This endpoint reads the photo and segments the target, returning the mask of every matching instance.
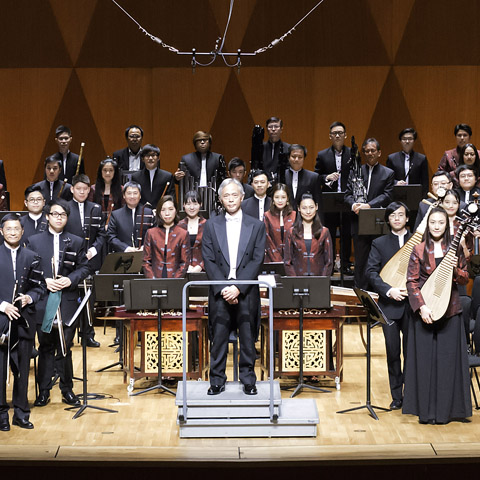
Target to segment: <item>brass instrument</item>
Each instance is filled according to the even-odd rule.
[[[355,203],[367,203],[367,190],[364,181],[361,168],[361,159],[358,148],[353,135],[351,139],[351,145],[350,170],[350,176],[352,184],[352,190]]]
[[[448,250],[438,266],[428,278],[420,290],[425,303],[432,310],[432,317],[435,322],[444,316],[449,304],[452,290],[453,270],[457,264],[457,252],[462,236],[470,229],[478,211],[478,207],[474,202],[468,205],[463,217],[459,218],[460,224]]]
[[[429,205],[427,212],[414,233],[408,240],[391,258],[384,266],[379,274],[382,280],[393,288],[397,288],[401,290],[406,290],[406,285],[407,269],[411,254],[415,245],[420,244],[427,226],[428,216],[431,209],[439,205],[446,193],[444,189],[439,189],[436,197],[429,192],[428,196],[436,201],[430,203],[426,200],[421,200]]]
[[[66,357],[67,351],[63,327],[61,312],[61,306],[59,305],[57,310],[56,317],[56,323],[54,319],[54,325],[57,325],[58,330],[61,349],[63,357]],[[51,261],[52,269],[52,274],[54,279],[58,278],[56,269],[55,260],[53,256]]]
[[[85,142],[81,142],[80,150],[78,159],[76,169],[75,175],[78,175],[79,173],[80,168],[83,154],[83,149],[85,145]]]

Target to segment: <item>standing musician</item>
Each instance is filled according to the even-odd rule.
[[[380,144],[375,138],[368,138],[363,143],[362,148],[367,164],[361,166],[361,170],[362,180],[366,196],[366,202],[355,197],[353,171],[350,175],[345,196],[345,203],[350,206],[351,210],[355,214],[352,224],[352,232],[355,254],[355,270],[354,277],[356,286],[361,288],[366,289],[368,285],[368,281],[365,274],[365,270],[372,241],[374,237],[370,235],[358,235],[358,217],[360,210],[364,209],[386,207],[391,201],[394,183],[394,172],[390,169],[380,164],[379,159],[381,155]]]
[[[79,305],[77,286],[89,275],[89,268],[84,243],[84,239],[65,231],[70,209],[67,202],[62,199],[55,199],[48,203],[46,210],[49,227],[47,231],[34,235],[30,238],[27,246],[41,257],[41,269],[44,273],[49,294],[37,306],[37,330],[39,341],[39,367],[38,372],[39,394],[33,405],[41,407],[47,405],[50,399],[50,392],[55,367],[60,378],[60,388],[62,395],[62,400],[69,405],[76,406],[80,405],[79,399],[73,392],[73,371],[71,347],[76,328],[76,322],[69,324]],[[48,298],[56,296],[49,293],[61,292],[61,299],[58,309],[47,308]],[[64,344],[59,336],[63,328]],[[51,324],[56,317],[58,322],[56,327]],[[59,353],[59,360],[55,361],[55,353]]]
[[[264,216],[264,221],[266,229],[266,240],[265,263],[280,262],[284,262],[284,247],[286,234],[293,225],[296,217],[296,213],[292,207],[288,189],[285,184],[278,183],[273,186],[272,193],[272,202],[269,209]]]
[[[405,365],[408,328],[409,311],[407,304],[407,291],[393,287],[382,280],[380,273],[383,268],[392,257],[405,243],[412,234],[405,228],[409,218],[409,208],[401,202],[391,202],[385,210],[385,221],[390,226],[391,233],[373,240],[369,256],[366,272],[371,288],[379,294],[379,306],[388,318],[394,322],[390,325],[382,324],[385,341],[390,388],[392,399],[389,409],[396,410],[402,408],[404,376],[402,367],[401,354],[402,348]]]
[[[54,155],[49,157],[45,161],[45,179],[35,184],[35,186],[39,186],[46,201],[49,201],[55,198],[62,198],[68,201],[72,198],[71,189],[70,191],[71,184],[59,179],[62,171],[62,165],[61,160],[57,159]]]
[[[30,363],[34,340],[35,330],[35,307],[37,303],[45,293],[45,281],[39,267],[40,259],[34,252],[21,246],[20,242],[23,230],[18,217],[13,214],[8,214],[3,217],[1,224],[1,232],[5,242],[0,247],[0,264],[2,268],[2,280],[0,284],[0,431],[10,431],[9,417],[8,413],[9,407],[6,400],[6,391],[8,360],[9,355],[14,378],[12,401],[14,409],[12,423],[22,428],[29,429],[35,428],[29,420],[30,410],[28,399],[28,382]]]
[[[121,172],[128,171],[137,171],[144,167],[141,161],[140,156],[143,147],[141,147],[144,133],[142,128],[137,125],[131,125],[125,129],[125,137],[127,141],[127,147],[116,151],[113,153],[112,158],[116,161]]]
[[[455,175],[455,169],[460,165],[459,159],[461,151],[466,144],[470,143],[472,135],[472,129],[469,124],[461,123],[454,126],[454,134],[456,138],[457,146],[455,148],[445,151],[439,164],[438,170],[449,173],[453,176]]]
[[[177,224],[188,232],[190,249],[190,263],[187,272],[190,273],[190,272],[194,273],[203,271],[204,265],[201,248],[202,245],[203,231],[206,221],[199,213],[201,206],[201,199],[198,191],[193,190],[186,193],[184,199],[184,210],[187,216]]]
[[[29,237],[37,233],[40,233],[46,230],[49,225],[44,212],[45,202],[40,186],[32,185],[27,187],[24,193],[25,198],[24,203],[29,213],[20,217],[20,221],[23,229],[23,233],[21,241],[21,245],[25,245]]]
[[[211,343],[210,354],[210,387],[207,393],[215,396],[225,390],[226,375],[225,373],[230,332],[238,330],[240,343],[239,377],[246,395],[257,395],[255,367],[255,344],[260,324],[260,298],[258,285],[235,285],[235,280],[256,280],[263,264],[265,249],[265,228],[263,222],[242,212],[241,205],[244,193],[240,182],[230,178],[222,182],[218,191],[221,202],[226,212],[210,218],[204,228],[202,251],[205,267],[209,280],[218,280],[225,281],[225,285],[211,285],[209,293],[209,331]]]
[[[450,243],[449,221],[445,209],[436,206],[430,212],[428,219],[428,226],[424,236],[424,241],[414,247],[408,267],[407,280],[408,299],[414,314],[411,321],[408,339],[403,408],[403,413],[417,415],[420,423],[437,424],[444,424],[454,419],[465,419],[472,415],[469,367],[464,326],[459,314],[462,310],[457,285],[465,285],[468,281],[466,261],[461,248],[453,259],[453,283],[446,286],[451,292],[450,302],[444,316],[436,322],[433,321],[431,308],[426,304],[421,291],[422,287],[446,253]]]
[[[112,212],[107,230],[107,241],[110,251],[117,252],[133,252],[143,250],[143,242],[146,232],[153,224],[153,214],[152,210],[144,205],[140,204],[141,194],[141,187],[138,183],[132,182],[127,182],[124,186],[123,195],[125,202],[125,206]]]
[[[237,180],[241,183],[244,189],[245,193],[244,199],[248,199],[254,195],[253,187],[249,184],[243,182],[246,174],[246,165],[244,161],[238,157],[233,157],[228,164],[228,176]]]
[[[143,265],[143,269],[144,273],[147,278],[183,278],[185,275],[190,262],[190,253],[188,232],[178,225],[179,220],[173,197],[168,195],[161,198],[158,203],[156,209],[156,214],[157,226],[149,229],[145,235]]]
[[[254,196],[242,201],[241,207],[243,212],[260,220],[263,221],[265,212],[270,208],[271,202],[271,198],[267,195],[267,191],[270,185],[266,171],[261,170],[257,170],[251,173],[252,179],[251,181],[254,192]]]
[[[175,197],[175,191],[174,178],[171,173],[159,168],[160,156],[160,149],[155,145],[148,144],[144,146],[141,152],[141,159],[145,166],[142,170],[135,172],[132,176],[132,181],[138,183],[141,187],[141,201],[144,205],[148,203],[152,206],[156,206],[162,196],[167,195]]]
[[[322,225],[318,214],[318,205],[310,193],[306,193],[302,195],[299,206],[299,212],[292,227],[286,234],[284,255],[285,259],[285,271],[287,276],[331,276],[333,268],[333,254],[331,237],[328,229]]]

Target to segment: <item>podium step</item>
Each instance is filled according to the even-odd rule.
[[[183,422],[183,387],[180,381],[178,385],[176,403],[178,410],[177,422],[181,438],[211,438],[234,437],[306,437],[316,436],[316,426],[319,422],[318,413],[314,399],[281,399],[280,387],[278,381],[274,382],[274,409],[275,421],[271,421],[269,408],[270,388],[269,382],[257,382],[258,395],[248,396],[243,393],[241,382],[227,382],[225,392],[215,396],[208,396],[207,391],[209,386],[208,382],[188,381],[187,386],[187,420]]]

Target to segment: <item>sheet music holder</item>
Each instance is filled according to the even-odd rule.
[[[191,297],[208,297],[209,289],[208,285],[202,286],[198,285],[190,286],[189,293]],[[187,273],[187,277],[188,281],[208,281],[208,277],[206,272],[193,272]]]
[[[323,191],[321,196],[322,200],[322,207],[323,213],[335,213],[350,212],[351,210],[350,206],[345,203],[344,200],[345,192],[333,192]]]
[[[371,405],[371,329],[378,323],[390,325],[393,323],[387,319],[375,301],[367,291],[355,287],[354,290],[357,296],[366,310],[367,312],[367,336],[366,349],[367,353],[366,358],[367,365],[366,372],[366,404],[361,406],[339,411],[337,413],[341,414],[363,409],[367,409],[370,414],[375,420],[379,420],[379,419],[374,410],[375,409],[389,412],[392,409]]]
[[[285,276],[285,264],[282,262],[271,262],[267,263],[264,263],[262,267],[261,268],[259,275],[278,275],[282,277]]]
[[[305,388],[326,393],[331,393],[327,390],[304,383],[303,370],[304,361],[303,354],[303,348],[304,330],[303,326],[304,308],[313,308],[322,309],[331,307],[330,298],[330,277],[301,276],[303,277],[281,277],[281,284],[282,288],[277,288],[273,289],[273,304],[275,309],[290,308],[299,308],[299,382],[291,396],[292,398],[300,393]],[[289,389],[295,387],[287,387],[283,389]]]
[[[115,252],[107,255],[99,271],[100,274],[138,274],[142,272],[143,255],[143,251],[136,251],[134,252]]]
[[[372,208],[368,209],[360,209],[358,217],[359,230],[358,235],[368,235],[379,236],[390,232],[388,225],[385,221],[384,217],[386,208]]]
[[[423,197],[422,192],[422,184],[410,184],[408,185],[395,185],[393,189],[393,201],[400,201],[407,205],[410,211],[418,211],[418,206],[421,201]]]
[[[183,287],[187,280],[183,278],[164,278],[162,279],[148,279],[126,280],[124,283],[124,293],[125,303],[127,310],[146,309],[157,309],[157,328],[158,376],[157,385],[132,394],[131,392],[130,396],[135,396],[155,390],[159,390],[174,395],[176,394],[162,384],[162,309],[182,309],[182,295]]]

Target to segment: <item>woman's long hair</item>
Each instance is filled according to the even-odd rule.
[[[436,213],[440,213],[444,215],[446,220],[446,228],[441,240],[448,248],[450,246],[451,240],[450,232],[448,215],[446,211],[441,207],[433,207],[428,216],[427,225],[424,235],[423,239],[425,243],[424,257],[426,261],[428,256],[427,249],[431,249],[433,243],[433,239],[431,235],[429,230],[428,221],[432,214]]]
[[[472,144],[470,143],[466,143],[462,148],[459,155],[459,166],[465,164],[464,158],[464,154],[467,148],[471,147],[473,149],[475,156],[475,160],[473,166],[476,172],[477,177],[477,179],[480,174],[480,159],[479,154],[476,147]]]
[[[102,174],[102,170],[105,165],[110,164],[114,167],[114,173],[110,190],[114,205],[113,210],[121,208],[122,204],[122,190],[120,174],[118,164],[115,160],[108,157],[100,162],[97,172],[97,176],[95,186],[94,202],[103,205],[105,184]]]
[[[283,211],[284,216],[288,215],[293,211],[290,193],[288,188],[286,184],[281,183],[277,183],[272,187],[271,198],[272,200],[269,211],[274,215],[279,215],[279,210],[274,204],[273,198],[275,193],[278,191],[282,191],[286,193],[287,197],[287,203]]]
[[[311,193],[308,192],[303,194],[300,201],[298,207],[298,211],[295,221],[292,227],[292,234],[298,238],[303,238],[303,229],[304,231],[303,223],[303,219],[300,212],[300,206],[303,200],[312,200],[317,205]],[[317,211],[312,224],[312,235],[315,239],[319,240],[323,226],[320,220],[317,209]]]

